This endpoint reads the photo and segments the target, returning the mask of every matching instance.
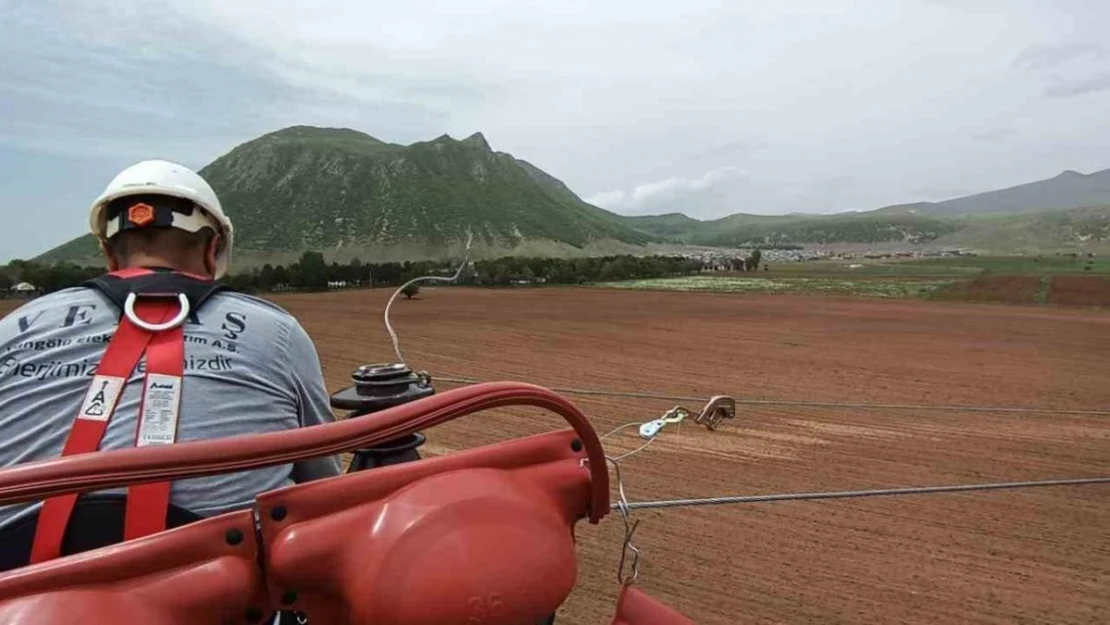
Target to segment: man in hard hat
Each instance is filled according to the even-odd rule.
[[[93,451],[289,430],[333,421],[317,352],[297,319],[272,303],[223,288],[216,280],[227,274],[234,230],[211,186],[194,171],[174,163],[152,159],[120,171],[91,207],[90,228],[100,242],[110,273],[80,287],[62,290],[32,301],[0,320],[0,467]],[[328,456],[295,464],[102,492],[76,498],[56,497],[41,504],[0,505],[0,570],[35,563],[250,506],[257,494],[287,485],[341,474],[338,457]]]

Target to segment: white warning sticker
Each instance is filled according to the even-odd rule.
[[[155,374],[148,374],[143,400],[136,446],[171,444],[175,441],[180,401],[181,377]]]
[[[111,415],[124,383],[126,379],[120,377],[95,375],[82,403],[78,418],[99,421],[106,421]]]

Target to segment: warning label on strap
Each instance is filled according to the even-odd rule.
[[[160,444],[171,444],[175,441],[179,409],[181,377],[156,374],[148,374],[142,404],[142,408],[136,445],[140,446]]]

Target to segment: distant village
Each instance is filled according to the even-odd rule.
[[[761,264],[844,260],[914,258],[935,257],[978,256],[975,252],[962,248],[952,248],[939,250],[837,251],[817,249],[760,249]],[[744,261],[751,256],[756,248],[743,248],[729,249],[717,248],[711,249],[687,251],[677,254],[682,257],[701,261],[708,271],[745,270]]]

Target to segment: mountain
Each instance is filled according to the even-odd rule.
[[[665,238],[686,241],[690,238],[691,233],[702,227],[705,223],[681,213],[670,213],[662,215],[634,216],[625,217],[626,223],[635,228],[647,233]]]
[[[998,251],[1067,249],[1075,246],[1110,245],[1110,173],[1110,169],[1087,174],[1066,171],[1052,178],[939,202],[920,202],[895,205],[865,212],[854,211],[832,214],[753,215],[740,213],[714,220],[700,221],[680,213],[626,218],[626,223],[643,232],[671,242],[707,246],[740,246],[782,244],[925,244],[979,247]]]
[[[926,202],[887,208],[912,210],[918,213],[937,216],[974,215],[991,213],[1008,214],[1017,214],[1105,205],[1110,204],[1110,169],[1087,174],[1067,170],[1052,178],[1023,184],[999,190],[985,192],[935,203]]]
[[[657,238],[627,225],[620,216],[584,202],[560,181],[527,162],[493,150],[480,132],[459,141],[446,135],[407,146],[384,142],[356,130],[297,126],[273,132],[240,145],[199,171],[215,189],[236,227],[235,267],[293,260],[305,249],[320,250],[332,261],[358,257],[365,261],[399,259],[437,258],[462,248],[469,228],[475,235],[475,255],[515,253],[566,255],[636,250]],[[95,241],[89,235],[62,245],[37,258],[42,261],[70,260],[80,262],[96,255]]]
[[[960,228],[936,241],[939,245],[974,247],[988,251],[996,250],[1002,252],[1018,251],[1031,252],[1084,250],[1089,251],[1110,252],[1110,205],[1011,215],[985,215],[957,218]]]
[[[1056,251],[1082,249],[1092,251],[1110,252],[1110,206],[1087,207],[1011,215],[999,214],[965,215],[949,217],[924,215],[905,205],[876,211],[818,215],[767,216],[739,214],[712,221],[698,221],[681,214],[627,218],[630,224],[665,241],[701,246],[767,246],[777,244],[826,245],[833,244],[852,244],[885,247],[928,245],[935,247],[968,247],[995,253]]]

